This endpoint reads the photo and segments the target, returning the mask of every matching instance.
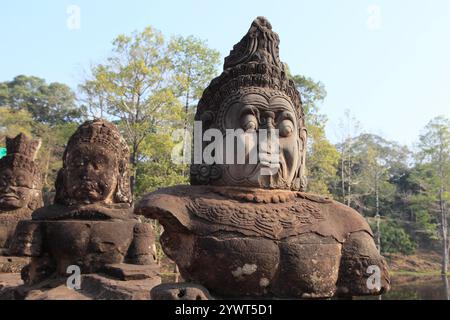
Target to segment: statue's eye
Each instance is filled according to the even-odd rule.
[[[96,162],[98,163],[93,163],[93,166],[95,170],[98,170],[102,167],[101,162]]]
[[[83,167],[84,165],[84,161],[83,159],[79,159],[75,158],[76,159],[72,159],[68,161],[69,165],[75,167]]]
[[[252,114],[248,114],[244,116],[241,121],[241,125],[244,131],[254,131],[258,129],[258,121],[256,117]]]
[[[292,121],[288,119],[284,119],[279,125],[279,132],[280,136],[284,137],[288,137],[291,136],[294,130],[294,125]]]

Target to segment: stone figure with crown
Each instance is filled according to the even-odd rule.
[[[218,129],[225,136],[230,129],[240,129],[249,134],[263,130],[278,136],[279,166],[270,175],[262,174],[262,169],[272,169],[268,160],[261,157],[257,163],[207,163],[191,165],[191,185],[166,188],[147,195],[137,206],[135,212],[160,221],[164,228],[160,241],[166,254],[176,262],[183,278],[187,283],[179,285],[163,285],[152,290],[153,298],[193,299],[218,298],[282,298],[301,299],[341,297],[345,298],[364,295],[380,295],[389,289],[389,276],[386,263],[375,245],[372,231],[364,218],[353,209],[326,197],[306,193],[305,161],[307,133],[300,95],[279,58],[279,38],[265,18],[259,16],[252,24],[249,31],[233,49],[225,61],[223,73],[209,84],[199,102],[195,119],[201,122],[203,130]],[[273,146],[265,146],[270,155]]]
[[[150,225],[142,223],[133,214],[133,206],[128,169],[129,153],[128,146],[115,125],[106,121],[98,120],[88,121],[81,125],[69,140],[63,156],[63,167],[59,171],[56,183],[56,193],[54,204],[34,211],[31,220],[21,221],[17,227],[11,246],[11,251],[18,255],[31,257],[31,263],[22,270],[22,278],[26,285],[33,285],[49,278],[66,277],[68,266],[78,266],[82,274],[105,273],[123,278],[129,273],[139,273],[134,276],[143,279],[152,278],[153,284],[160,283],[160,278],[152,274],[146,266],[154,266],[153,232]]]
[[[7,155],[0,160],[0,250],[3,255],[7,255],[9,251],[9,247],[17,224],[20,220],[30,219],[33,211],[43,205],[42,194],[41,190],[42,186],[40,171],[35,159],[41,144],[41,140],[32,140],[22,133],[13,138],[6,138]]]

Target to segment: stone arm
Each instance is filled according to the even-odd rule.
[[[139,265],[150,265],[156,262],[155,236],[152,228],[150,224],[146,223],[136,223],[133,230],[133,238],[128,250],[127,254],[125,258],[125,262],[127,263]]]
[[[350,234],[343,246],[337,288],[336,296],[341,297],[347,297],[369,295],[379,295],[388,291],[390,287],[390,279],[386,263],[383,257],[379,254],[372,236],[366,232],[362,231]]]
[[[15,233],[10,246],[10,254],[15,256],[30,257],[38,257],[42,254],[43,236],[43,231],[41,225],[33,223],[33,221],[29,220],[24,220],[19,222],[16,228]]]

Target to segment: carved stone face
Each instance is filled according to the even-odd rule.
[[[33,176],[28,171],[18,168],[11,169],[9,168],[0,169],[0,210],[14,210],[25,207],[30,203],[32,195],[33,181]]]
[[[109,203],[113,203],[113,194],[117,187],[118,179],[118,168],[116,156],[109,150],[97,144],[93,149],[92,145],[82,144],[69,151],[66,160],[66,176],[64,180],[67,196],[73,201],[86,204],[100,202]]]
[[[289,98],[283,94],[272,90],[271,94],[259,94],[255,92],[244,93],[240,97],[229,103],[223,117],[222,126],[226,129],[241,129],[246,133],[241,138],[246,146],[245,150],[245,164],[226,164],[224,172],[226,180],[231,180],[233,184],[267,188],[289,188],[294,182],[300,168],[306,139],[306,131],[300,128],[295,110]],[[257,148],[259,155],[257,163],[250,163],[250,153],[253,148]],[[278,168],[273,166],[277,161],[279,164]],[[276,152],[278,148],[278,156]]]

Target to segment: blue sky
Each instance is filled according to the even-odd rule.
[[[233,46],[247,31],[253,19],[259,15],[267,16],[281,40],[280,49],[281,60],[288,63],[293,73],[306,75],[323,82],[329,94],[321,110],[328,115],[327,134],[333,142],[337,138],[339,120],[347,108],[361,122],[363,129],[409,145],[415,141],[420,131],[432,117],[442,114],[450,117],[450,0],[364,0],[228,1],[224,2],[200,0],[184,1],[129,0],[125,1],[46,0],[34,1],[17,0],[0,3],[0,81],[10,80],[17,74],[35,75],[51,81],[63,82],[74,88],[82,81],[84,72],[92,63],[101,62],[108,54],[113,39],[119,34],[126,34],[150,25],[160,30],[166,35],[193,35],[207,41],[210,47],[218,49],[224,58]],[[68,5],[77,5],[80,9],[80,29],[70,30],[67,25]]]

